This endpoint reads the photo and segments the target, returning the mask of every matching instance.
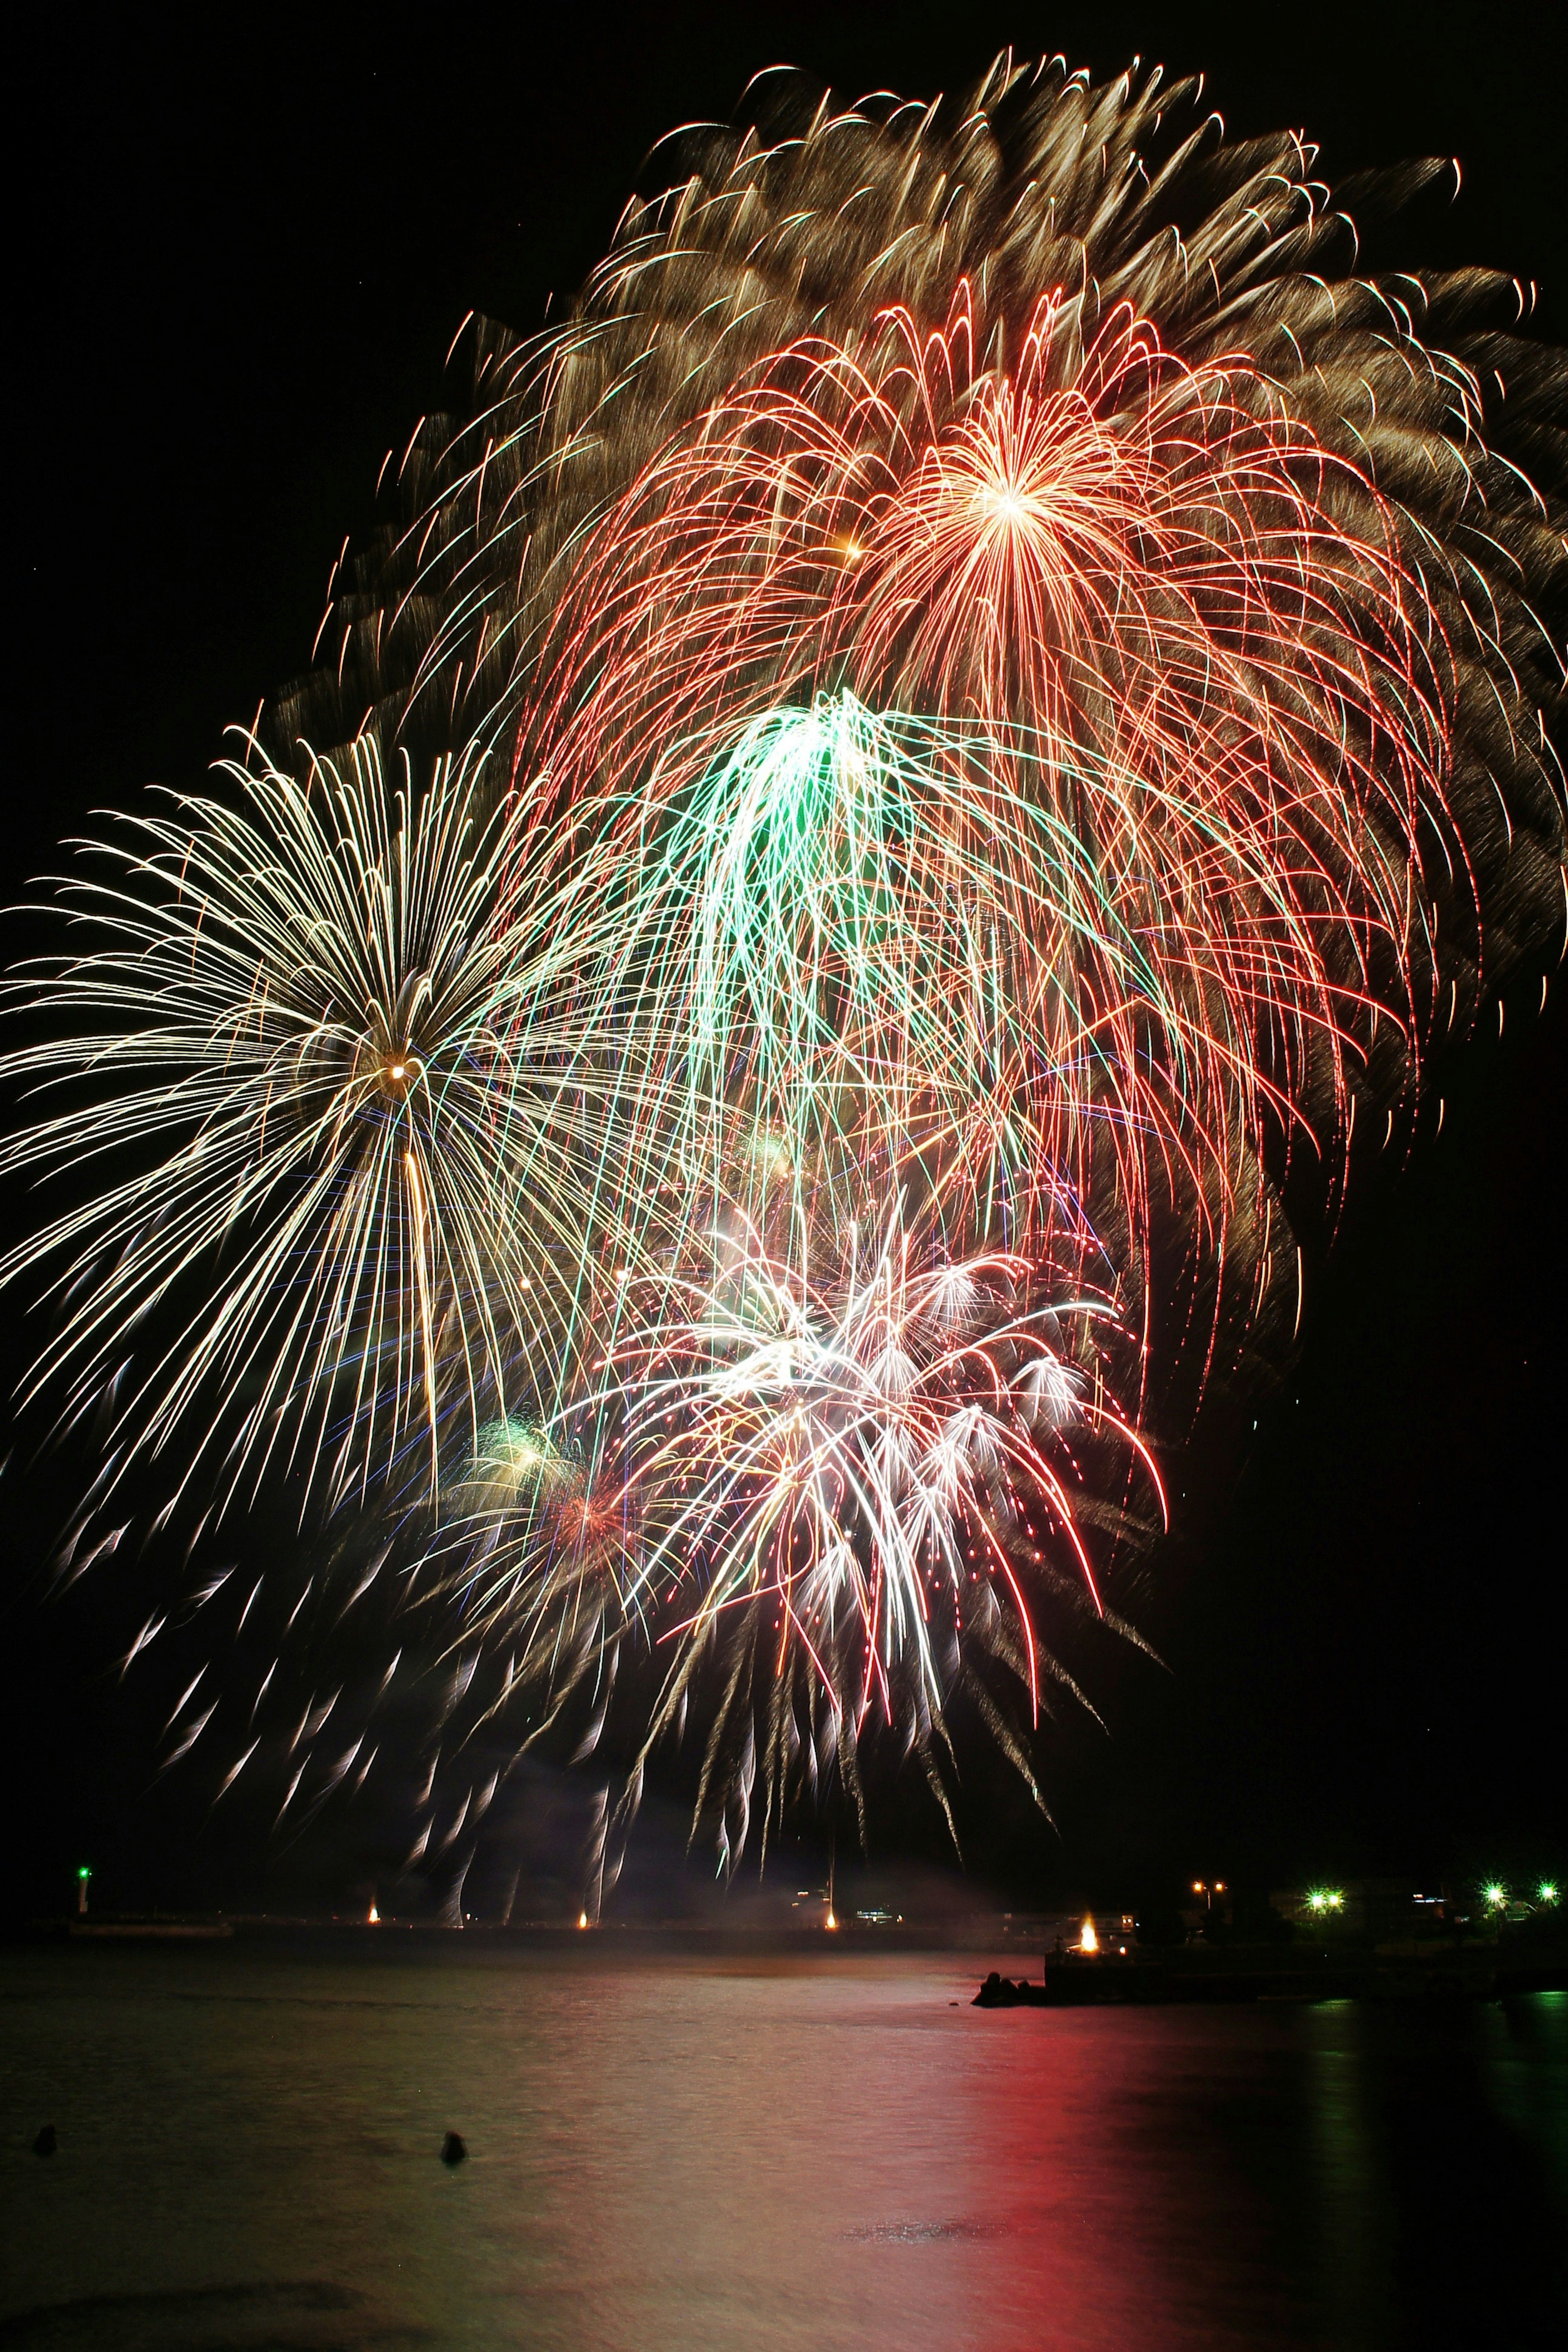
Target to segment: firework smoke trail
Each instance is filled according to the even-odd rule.
[[[124,1144],[145,1157],[18,1254],[68,1296],[39,1375],[78,1416],[109,1392],[114,1465],[158,1448],[226,1495],[287,1469],[390,1514],[451,1634],[443,1740],[542,1685],[584,1755],[631,1708],[629,1811],[655,1736],[698,1708],[711,1730],[700,1797],[730,1859],[791,1787],[858,1782],[859,1731],[879,1718],[919,1748],[941,1796],[945,1703],[961,1683],[1034,1784],[1007,1679],[1033,1703],[1045,1658],[1038,1600],[1066,1608],[1134,1530],[1125,1502],[1161,1398],[1268,1376],[1300,1318],[1300,1255],[1282,1191],[1300,1153],[1322,1160],[1331,1213],[1359,1109],[1413,1113],[1434,1027],[1464,1027],[1491,976],[1554,939],[1563,913],[1560,772],[1561,360],[1513,335],[1510,282],[1479,272],[1357,278],[1350,225],[1291,137],[1234,145],[1156,72],[1105,84],[1005,58],[959,102],[843,109],[770,80],[751,124],[692,135],[670,192],[633,207],[565,326],[526,346],[480,324],[474,415],[420,428],[402,467],[405,525],[349,569],[327,614],[325,667],[262,716],[271,760],[230,777],[243,817],[195,803],[98,901],[110,940],[24,992],[76,1028],[11,1066],[80,1091],[10,1147],[16,1167],[92,1167]],[[416,1852],[447,1851],[494,1796],[493,1780],[423,1832]],[[184,1339],[139,1351],[136,1328],[174,1316]]]

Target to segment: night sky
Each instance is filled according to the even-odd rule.
[[[1203,10],[950,6],[653,8],[624,20],[595,8],[332,11],[328,32],[301,12],[217,12],[206,39],[185,15],[69,10],[14,50],[11,235],[13,597],[2,853],[12,902],[93,806],[130,806],[149,781],[192,784],[263,692],[303,669],[343,535],[369,525],[380,461],[442,397],[442,355],[470,307],[529,331],[598,257],[654,140],[679,122],[729,113],[752,71],[787,59],[855,95],[882,86],[923,95],[973,78],[1006,42],[1114,72],[1137,54],[1206,73],[1231,129],[1305,126],[1328,178],[1416,152],[1458,153],[1464,193],[1412,218],[1402,260],[1485,260],[1542,282],[1541,333],[1568,341],[1561,39],[1552,9],[1457,6]],[[1277,1885],[1312,1876],[1563,1868],[1562,1575],[1568,1251],[1563,1219],[1568,973],[1554,980],[1542,1015],[1537,969],[1441,1074],[1443,1136],[1363,1190],[1332,1255],[1310,1276],[1300,1365],[1260,1418],[1171,1470],[1179,1518],[1140,1620],[1166,1666],[1126,1653],[1094,1685],[1110,1736],[1080,1723],[1043,1750],[1059,1837],[1028,1824],[997,1760],[965,1758],[976,1877],[1022,1895],[1072,1885],[1131,1895],[1195,1873]],[[152,1776],[156,1695],[106,1673],[120,1623],[112,1562],[60,1604],[42,1605],[43,1563],[81,1472],[26,1429],[5,1472],[0,1715],[10,1801],[0,1881],[8,1912],[61,1908],[78,1860],[93,1860],[106,1902],[332,1900],[363,1874],[342,1823],[284,1858],[204,1820],[199,1790]],[[937,1850],[890,1808],[883,1853]],[[5,1366],[21,1367],[16,1299],[4,1305]]]

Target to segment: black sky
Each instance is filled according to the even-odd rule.
[[[653,141],[679,122],[728,113],[752,71],[786,59],[831,80],[842,94],[958,86],[1007,43],[1113,71],[1137,54],[1205,70],[1231,128],[1305,127],[1330,177],[1416,152],[1456,152],[1465,173],[1458,205],[1422,213],[1403,259],[1483,259],[1542,282],[1542,331],[1568,341],[1562,38],[1555,8],[1446,5],[1314,8],[678,6],[621,14],[554,5],[396,10],[56,11],[11,50],[12,614],[1,851],[11,901],[93,805],[129,805],[150,780],[191,783],[264,691],[303,667],[342,537],[368,524],[380,460],[442,396],[442,355],[471,306],[529,330],[595,260]],[[1307,1873],[1515,1867],[1564,1855],[1561,1611],[1568,1250],[1563,1226],[1568,973],[1537,1014],[1538,975],[1510,992],[1505,1025],[1444,1073],[1444,1134],[1365,1194],[1312,1295],[1300,1372],[1262,1416],[1238,1487],[1197,1480],[1145,1622],[1170,1670],[1129,1659],[1103,1692],[1111,1737],[1076,1732],[1053,1759],[1060,1843],[1014,1834],[1009,1800],[981,1860],[1014,1880],[1123,1885],[1206,1869],[1277,1884]],[[259,1861],[199,1843],[172,1782],[151,1789],[146,1710],[103,1678],[109,1605],[92,1594],[43,1610],[36,1571],[70,1493],[71,1464],[6,1469],[0,1716],[12,1823],[0,1852],[8,1909],[58,1906],[74,1861],[89,1853],[121,1901],[277,1884]]]

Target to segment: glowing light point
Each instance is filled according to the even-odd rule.
[[[1090,1955],[1099,1953],[1100,1940],[1092,1917],[1086,1917],[1082,1925],[1079,1943],[1080,1952]]]
[[[1483,1901],[1489,1909],[1500,1909],[1507,1906],[1508,1898],[1507,1888],[1501,1882],[1490,1882],[1482,1890]]]
[[[834,1910],[829,1909],[825,1923],[826,1929],[829,1931],[836,1931],[838,1925]]]
[[[1554,1906],[1559,1899],[1559,1889],[1555,1882],[1543,1879],[1537,1886],[1536,1898],[1539,1903],[1547,1906]]]
[[[580,1914],[579,1919],[577,1924],[580,1930],[586,1930],[590,1924],[587,1913],[584,1909]]]
[[[370,1906],[367,1917],[367,1924],[380,1924],[380,1916],[378,1908],[374,1899]]]

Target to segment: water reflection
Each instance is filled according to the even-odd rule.
[[[965,2003],[983,1960],[840,1958],[819,1963],[541,1964],[455,1945],[438,1958],[68,1951],[9,1956],[0,1967],[7,2032],[3,2344],[323,2347],[786,2347],[1035,2352],[1037,2347],[1546,2343],[1568,2290],[1560,2251],[1568,2163],[1568,2002],[1554,1995],[1499,2006],[973,2012]],[[471,2161],[451,2173],[437,2158],[445,2128],[463,2131]],[[26,2152],[42,2120],[59,2126],[60,2156],[45,2163]]]

